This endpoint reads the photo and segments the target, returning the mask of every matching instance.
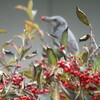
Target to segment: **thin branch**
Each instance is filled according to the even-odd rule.
[[[92,30],[92,25],[90,24],[89,23],[90,33],[92,40],[91,42],[93,41],[94,46],[95,44],[95,46],[97,50],[98,46],[93,35]],[[92,44],[93,43],[91,43],[91,44]]]
[[[90,57],[89,55],[90,59],[100,48],[100,44],[93,53],[91,53]]]
[[[64,93],[70,98],[70,94],[69,93],[64,87],[60,81],[59,83]]]

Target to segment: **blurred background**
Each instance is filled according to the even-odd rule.
[[[46,32],[51,32],[51,27],[46,23],[42,21],[41,21],[40,17],[44,15],[51,16],[55,15],[59,15],[63,17],[67,20],[68,23],[70,28],[75,35],[77,39],[78,42],[79,40],[79,38],[86,34],[87,34],[90,32],[88,27],[82,23],[81,23],[77,17],[76,12],[76,8],[77,4],[79,6],[81,10],[85,12],[89,20],[93,26],[93,32],[95,35],[96,40],[99,45],[100,43],[100,7],[100,0],[33,0],[33,9],[38,11],[36,17],[35,16],[35,21],[41,28],[42,29]],[[24,28],[24,20],[28,20],[29,18],[25,12],[21,10],[13,8],[17,5],[22,5],[26,6],[28,2],[28,0],[0,0],[0,29],[4,29],[7,30],[8,33],[6,34],[0,34],[0,46],[5,43],[5,42],[9,40],[15,35],[20,34],[23,32]],[[37,39],[36,38],[33,42],[33,51],[36,50],[38,50],[39,54],[37,57],[38,58],[40,58],[41,50],[41,45],[39,40]],[[82,46],[86,44],[86,42],[81,42],[83,43],[79,43],[80,48],[82,51]],[[46,40],[49,44],[50,40],[50,39],[46,38]],[[17,43],[21,43],[20,42],[16,40]]]

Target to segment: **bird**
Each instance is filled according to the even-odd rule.
[[[50,16],[52,17],[46,16],[42,16],[41,19],[42,20],[51,24],[52,28],[52,32],[50,34],[58,38],[60,42],[62,35],[62,34],[68,27],[68,33],[67,46],[66,45],[67,49],[67,52],[73,54],[73,55],[77,55],[79,52],[79,46],[77,41],[74,35],[70,29],[67,22],[63,17],[59,16]]]

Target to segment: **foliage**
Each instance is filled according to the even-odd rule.
[[[67,53],[62,52],[67,50],[67,47],[66,49],[68,33],[67,29],[63,32],[62,37],[60,43],[54,41],[54,45],[58,48],[54,50],[46,44],[43,38],[44,35],[40,28],[38,24],[34,23],[33,21],[35,17],[36,11],[32,10],[33,5],[33,1],[29,0],[28,5],[27,7],[20,5],[16,6],[15,8],[23,10],[27,13],[30,19],[31,20],[25,20],[25,29],[23,33],[19,35],[16,35],[13,37],[21,39],[22,43],[20,46],[19,46],[13,42],[14,40],[7,41],[1,48],[0,51],[0,100],[100,100],[100,51],[99,53],[100,46],[97,45],[92,32],[92,26],[89,21],[84,12],[79,9],[79,7],[76,8],[76,13],[80,21],[86,25],[90,28],[90,34],[88,34],[84,36],[79,39],[80,42],[90,39],[90,43],[89,47],[87,46],[84,47],[84,51],[79,53],[78,55],[75,55]],[[37,51],[33,51],[32,53],[28,54],[30,50],[33,46],[29,43],[35,39],[35,38],[39,38],[44,44],[43,46],[42,59],[40,60],[33,58],[37,55]],[[21,62],[29,60],[29,59],[33,59],[32,60],[28,67],[23,66],[22,67]],[[8,45],[9,46],[15,49],[17,53],[11,53],[13,52],[7,50]],[[9,57],[9,61],[5,60],[7,56],[12,56],[12,58]],[[6,31],[4,30],[0,30],[0,33],[6,33]],[[26,82],[26,79],[30,81]],[[35,34],[37,31],[38,35]]]

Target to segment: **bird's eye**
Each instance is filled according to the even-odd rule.
[[[57,19],[54,19],[54,22],[57,22]]]

